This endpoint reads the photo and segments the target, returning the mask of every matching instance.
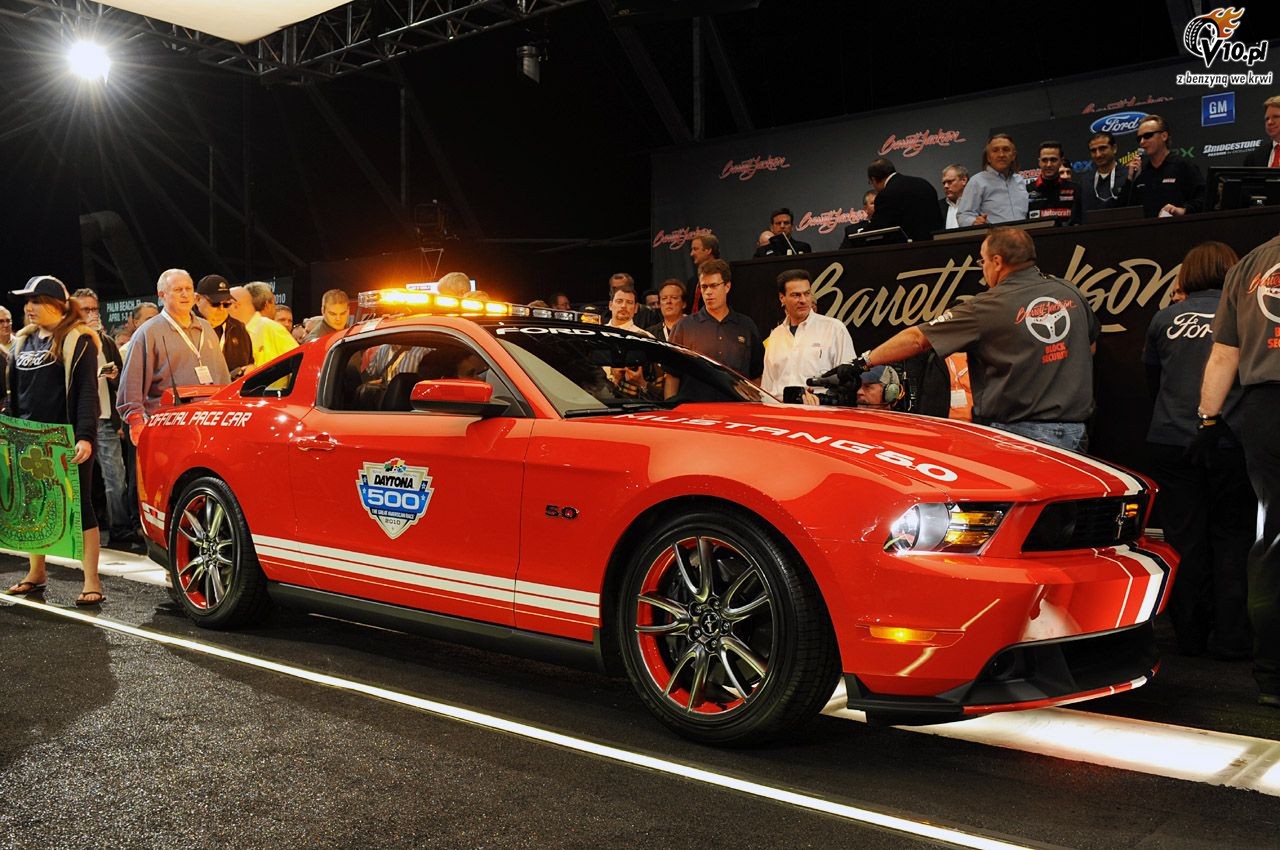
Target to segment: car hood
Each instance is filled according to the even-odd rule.
[[[933,485],[954,498],[1028,501],[1044,498],[1068,498],[1135,494],[1147,486],[1138,475],[1106,462],[985,426],[911,414],[845,408],[744,404],[685,404],[673,410],[623,414],[608,419],[656,428],[715,434],[740,440],[779,444],[816,452],[886,475],[902,474],[920,483]]]

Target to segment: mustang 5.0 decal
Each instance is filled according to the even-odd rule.
[[[428,468],[407,466],[402,459],[395,458],[384,463],[365,463],[359,473],[357,486],[362,506],[391,539],[396,539],[419,520],[426,512],[433,492]]]

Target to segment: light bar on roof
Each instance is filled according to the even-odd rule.
[[[553,318],[558,320],[591,324],[602,324],[600,314],[571,311],[554,311],[540,308],[535,309],[522,305],[469,298],[460,298],[408,288],[391,288],[361,292],[358,296],[358,311],[363,318],[376,314],[471,315]]]

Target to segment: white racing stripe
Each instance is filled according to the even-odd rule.
[[[1167,566],[1162,566],[1160,562],[1153,556],[1140,550],[1134,549],[1128,546],[1117,547],[1116,552],[1135,561],[1143,567],[1149,575],[1146,586],[1142,603],[1134,623],[1144,623],[1154,615],[1159,598],[1161,588],[1165,586],[1164,577],[1168,571]]]
[[[441,567],[422,563],[303,543],[297,541],[263,535],[252,535],[255,548],[260,555],[305,567],[314,566],[361,577],[386,580],[490,600],[504,601],[527,608],[542,609],[585,618],[593,624],[599,620],[599,594],[572,588],[566,588]]]
[[[1109,484],[1090,471],[1080,467],[1085,466],[1118,479],[1125,489],[1123,495],[1134,495],[1143,489],[1141,482],[1124,471],[1091,457],[1007,431],[989,426],[972,423],[962,423],[944,419],[940,419],[930,424],[944,425],[957,429],[976,428],[1034,447],[1042,456],[1056,461],[1096,480],[1111,494],[1116,488],[1114,484]]]
[[[579,738],[477,711],[264,659],[183,638],[161,634],[72,610],[39,603],[22,597],[3,597],[10,605],[19,605],[143,639],[349,692],[357,693],[419,710],[443,718],[470,724],[614,762],[629,767],[640,767],[669,776],[912,836],[977,850],[1031,850],[1027,846],[826,799],[700,768],[695,766]]]

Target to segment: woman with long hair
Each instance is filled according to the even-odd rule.
[[[78,465],[83,536],[83,590],[75,601],[78,606],[96,606],[105,600],[98,571],[100,536],[91,496],[92,463],[99,413],[97,366],[100,345],[96,333],[84,323],[81,309],[58,278],[42,275],[31,278],[23,289],[11,293],[25,299],[28,324],[15,337],[8,372],[8,415],[34,422],[73,425],[75,440],[73,461]],[[47,580],[45,556],[31,553],[27,576],[7,590],[10,595],[28,595],[43,592]]]

